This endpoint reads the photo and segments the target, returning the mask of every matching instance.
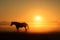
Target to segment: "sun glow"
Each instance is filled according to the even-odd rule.
[[[34,22],[30,24],[34,24],[32,26],[36,28],[40,28],[41,24],[42,20],[41,22],[41,17],[39,15],[35,15],[33,21],[31,22]]]
[[[41,19],[40,16],[36,16],[35,20],[38,21],[42,20]]]

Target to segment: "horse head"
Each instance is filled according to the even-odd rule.
[[[15,22],[11,22],[10,26],[12,26],[14,23]]]

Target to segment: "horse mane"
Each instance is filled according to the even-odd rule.
[[[27,23],[25,22],[19,22],[13,21],[10,23]]]

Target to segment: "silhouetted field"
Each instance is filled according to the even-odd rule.
[[[11,39],[16,40],[14,39],[19,40],[60,40],[60,32],[56,32],[44,34],[39,34],[41,33],[37,34],[39,33],[28,33],[16,32],[0,32],[0,39],[7,40],[13,40]]]

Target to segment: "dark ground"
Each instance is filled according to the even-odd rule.
[[[14,39],[19,40],[60,40],[60,32],[57,32],[45,34],[33,34],[35,33],[31,34],[27,33],[23,33],[11,32],[0,32],[0,40],[16,40]]]

